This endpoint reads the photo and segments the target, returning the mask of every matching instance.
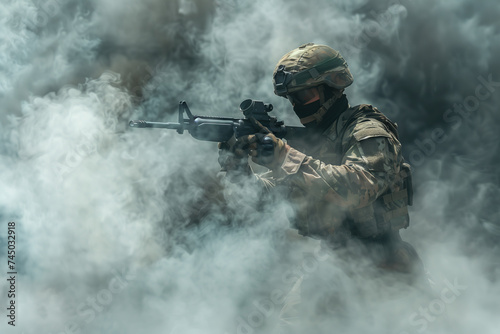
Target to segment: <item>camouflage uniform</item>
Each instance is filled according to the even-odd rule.
[[[347,109],[312,145],[289,142],[291,147],[283,163],[280,168],[257,176],[268,188],[285,187],[290,201],[296,209],[294,224],[301,234],[320,238],[327,241],[334,246],[339,246],[348,239],[354,237],[368,241],[384,240],[388,237],[399,241],[398,229],[409,227],[409,220],[407,207],[409,196],[409,166],[403,162],[396,126],[375,108],[369,105],[361,105]],[[397,259],[398,270],[410,272],[411,263],[406,263],[405,259]]]

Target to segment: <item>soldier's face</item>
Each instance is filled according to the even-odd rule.
[[[315,87],[303,90],[294,93],[287,96],[288,98],[291,102],[294,107],[296,104],[301,105],[307,105],[319,100],[320,98],[318,89]]]

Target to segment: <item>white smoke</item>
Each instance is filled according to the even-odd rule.
[[[499,178],[495,167],[499,160],[497,127],[499,30],[497,19],[500,10],[494,0],[477,3],[469,0],[426,3],[414,1],[201,1],[92,1],[54,0],[46,2],[8,0],[0,3],[0,75],[1,131],[0,218],[0,266],[7,277],[7,222],[16,221],[16,328],[7,324],[9,283],[3,278],[0,291],[2,333],[140,333],[275,333],[282,324],[279,319],[283,298],[302,279],[302,313],[289,332],[320,331],[391,333],[495,333],[498,326],[498,296]],[[416,198],[411,213],[412,225],[402,236],[415,245],[434,281],[434,295],[410,288],[390,275],[380,275],[359,258],[348,263],[338,252],[319,250],[317,242],[287,232],[287,202],[271,201],[258,212],[253,211],[261,193],[251,185],[221,187],[217,179],[217,144],[201,142],[173,131],[130,130],[128,119],[175,120],[178,100],[186,100],[194,113],[239,117],[238,104],[248,97],[275,104],[275,114],[292,126],[299,124],[286,102],[272,94],[271,74],[278,59],[286,52],[309,41],[326,44],[342,51],[356,80],[347,92],[351,104],[373,103],[399,124],[405,155],[415,167]],[[454,104],[464,104],[462,113]]]

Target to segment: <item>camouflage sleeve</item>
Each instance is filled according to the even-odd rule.
[[[280,169],[273,171],[273,177],[277,183],[286,183],[300,188],[312,197],[324,198],[342,207],[355,208],[366,206],[387,190],[394,181],[399,170],[400,150],[400,144],[395,137],[390,134],[380,122],[374,120],[352,125],[347,131],[342,143],[344,154],[340,165],[328,164],[291,148]]]

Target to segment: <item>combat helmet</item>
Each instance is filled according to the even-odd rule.
[[[338,90],[342,90],[352,84],[353,78],[349,70],[346,62],[339,52],[327,46],[311,43],[307,43],[289,52],[282,57],[274,70],[273,77],[274,93],[279,96],[285,97],[298,91],[326,84],[328,86]]]

